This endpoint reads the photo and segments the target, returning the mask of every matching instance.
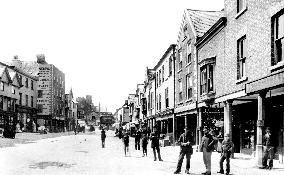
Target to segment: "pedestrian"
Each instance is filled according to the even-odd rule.
[[[102,128],[101,134],[102,148],[105,148],[105,142],[106,134],[104,128]]]
[[[212,135],[209,132],[208,128],[206,127],[204,127],[203,132],[204,132],[204,136],[202,138],[200,147],[200,151],[203,152],[203,161],[205,165],[206,169],[206,172],[202,173],[204,175],[211,175],[211,158],[212,152],[214,149],[215,141],[217,140],[214,140]]]
[[[127,151],[129,154],[130,157],[129,148],[129,135],[127,131],[126,131],[123,137],[124,148],[125,158],[127,155]]]
[[[157,126],[154,127],[154,132],[152,132],[150,136],[151,142],[151,146],[153,150],[154,157],[154,161],[158,160],[157,159],[156,154],[157,151],[159,161],[164,161],[161,158],[160,152],[159,139],[159,132],[157,130]]]
[[[147,151],[148,139],[147,134],[143,134],[142,141],[142,147],[143,153],[143,157],[146,156],[147,156]]]
[[[191,174],[189,173],[190,165],[190,159],[193,152],[192,145],[193,144],[192,140],[193,140],[189,130],[185,128],[184,131],[184,132],[179,138],[178,142],[180,146],[180,151],[177,165],[176,172],[175,170],[174,174],[179,174],[181,171],[182,164],[183,162],[184,156],[186,156],[186,168],[185,173],[187,174]]]
[[[135,150],[140,150],[140,145],[141,135],[141,131],[138,129],[135,134]]]
[[[264,136],[263,140],[264,150],[263,163],[263,167],[261,168],[265,168],[271,170],[273,166],[274,151],[274,147],[273,146],[271,132],[270,127],[267,127],[265,131],[267,133]],[[267,164],[268,162],[268,166]]]
[[[230,171],[230,158],[233,151],[234,145],[230,138],[230,136],[227,132],[227,134],[225,134],[224,139],[222,142],[221,147],[221,157],[219,163],[220,169],[217,173],[225,174],[224,173],[223,164],[224,160],[226,160],[226,175],[229,175]]]

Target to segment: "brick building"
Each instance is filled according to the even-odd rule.
[[[272,129],[272,139],[275,145],[276,157],[281,162],[283,162],[283,140],[284,112],[283,108],[284,100],[284,83],[283,79],[284,75],[283,51],[284,23],[284,0],[265,1],[239,0],[225,0],[224,16],[217,21],[203,36],[197,43],[198,71],[198,110],[201,111],[199,117],[200,122],[199,127],[209,123],[208,118],[216,128],[222,126],[221,122],[224,121],[224,132],[231,135],[235,144],[235,151],[247,154],[255,153],[257,160],[258,166],[262,166],[262,158],[263,146],[262,140],[265,127],[270,126]]]

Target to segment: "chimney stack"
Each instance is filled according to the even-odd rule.
[[[45,64],[46,63],[45,59],[45,55],[43,54],[38,54],[36,55],[37,57],[37,63],[41,64]]]

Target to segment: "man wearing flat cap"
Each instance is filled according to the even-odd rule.
[[[177,167],[175,172],[173,173],[175,174],[179,174],[181,171],[182,164],[183,162],[184,156],[186,156],[186,168],[185,173],[188,174],[189,174],[190,164],[190,159],[193,152],[192,146],[193,142],[192,136],[189,130],[190,129],[185,128],[184,131],[184,132],[179,138],[178,142],[180,145],[180,153],[179,155]]]

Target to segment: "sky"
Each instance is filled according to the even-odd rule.
[[[170,44],[176,44],[179,30],[182,21],[182,17],[185,9],[212,10],[221,10],[224,6],[224,0],[99,0],[8,0],[0,0],[0,62],[12,61],[14,55],[18,55],[19,59],[23,61],[36,61],[36,54],[44,54],[47,62],[54,65],[65,73],[66,82],[65,87],[67,92],[72,88],[75,97],[80,97],[88,95],[92,95],[94,105],[97,106],[100,104],[103,109],[112,112],[123,105],[129,94],[134,93],[138,84],[143,83],[145,78],[146,67],[153,68],[162,56]]]

